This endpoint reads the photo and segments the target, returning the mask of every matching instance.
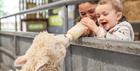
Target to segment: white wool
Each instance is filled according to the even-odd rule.
[[[25,55],[23,55],[27,58],[27,62],[22,66],[21,71],[58,71],[59,62],[64,59],[66,52],[66,47],[65,47],[68,41],[64,36],[62,39],[62,35],[60,39],[60,36],[56,36],[52,34],[48,34],[47,32],[42,32],[40,33],[35,37],[31,46],[27,51]]]
[[[70,46],[69,45],[69,42],[72,41],[76,40],[82,35],[84,28],[85,27],[79,24],[76,27],[72,28],[67,32],[66,37],[63,36],[65,35],[57,35],[57,36],[53,34],[50,34],[46,32],[42,32],[40,33],[35,37],[31,46],[27,51],[25,55],[18,57],[15,61],[15,65],[20,66],[18,65],[22,65],[21,71],[58,71],[59,69],[59,65],[60,63],[64,58],[66,54],[66,47]],[[81,30],[77,29],[77,27],[81,27]]]

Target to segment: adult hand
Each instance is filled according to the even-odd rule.
[[[95,20],[90,19],[92,18],[86,17],[84,18],[82,18],[80,22],[82,22],[82,24],[86,26],[86,28],[87,26],[89,30],[92,31],[93,34],[96,34],[98,30],[98,27],[94,21]]]

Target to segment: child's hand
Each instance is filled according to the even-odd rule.
[[[86,26],[87,28],[88,26],[88,29],[92,31],[93,34],[96,34],[98,30],[98,27],[95,22],[91,19],[87,17],[84,18],[80,20],[82,21],[79,21],[83,23],[82,24]]]

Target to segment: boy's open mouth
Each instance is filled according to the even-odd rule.
[[[104,26],[108,23],[106,22],[102,22],[101,25]]]

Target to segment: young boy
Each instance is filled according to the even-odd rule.
[[[122,14],[123,8],[120,0],[101,0],[97,6],[95,10],[98,23],[99,23],[99,26],[96,25],[94,21],[87,17],[86,17],[82,19],[81,20],[82,23],[92,31],[93,35],[94,35],[98,38],[102,38],[111,39],[118,40],[133,41],[134,39],[134,33],[131,25],[126,21],[122,20],[123,19],[123,15]]]

